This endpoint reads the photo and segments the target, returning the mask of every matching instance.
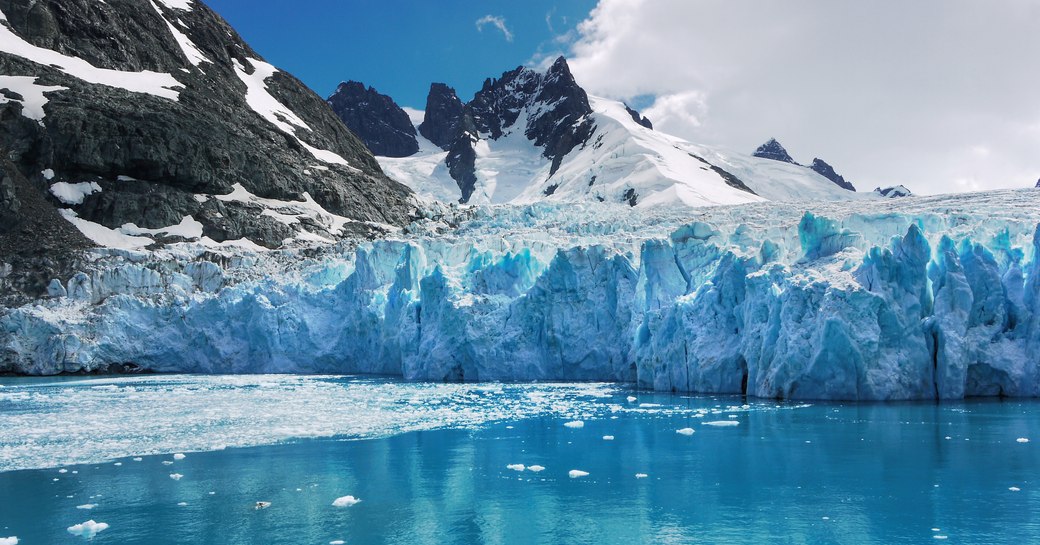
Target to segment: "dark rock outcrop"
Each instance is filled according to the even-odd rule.
[[[446,162],[450,173],[460,186],[462,193],[462,202],[467,202],[473,191],[476,179],[474,142],[483,137],[497,140],[513,128],[523,115],[524,136],[543,150],[543,156],[551,161],[550,177],[558,169],[564,156],[591,137],[595,126],[588,117],[592,112],[586,93],[575,81],[564,58],[560,56],[545,73],[521,66],[505,73],[498,79],[488,79],[472,101],[464,106]]]
[[[279,246],[285,225],[268,216],[258,217],[245,203],[204,201],[195,195],[227,195],[237,182],[256,196],[289,201],[301,201],[305,192],[328,211],[357,220],[403,225],[416,213],[411,191],[386,177],[365,145],[338,119],[326,102],[289,74],[277,70],[259,82],[260,93],[269,94],[280,108],[266,118],[251,107],[246,94],[256,91],[256,71],[269,67],[219,15],[197,0],[186,10],[168,8],[165,4],[130,0],[85,1],[77,0],[0,0],[0,8],[17,38],[104,69],[132,72],[149,71],[177,81],[176,99],[89,82],[55,66],[0,52],[0,75],[36,77],[35,85],[65,87],[46,94],[45,117],[39,122],[25,117],[22,103],[14,99],[0,105],[0,149],[7,149],[11,163],[52,206],[71,207],[81,218],[113,228],[129,222],[147,228],[165,227],[190,215],[203,224],[204,234],[218,241],[241,235],[268,246]],[[77,204],[63,204],[45,193],[51,183],[93,181],[103,188]],[[173,33],[182,33],[205,59],[193,64]]]
[[[756,157],[778,161],[794,164],[797,164],[782,145],[774,138],[771,138],[768,142],[758,147],[752,155]]]
[[[889,198],[896,198],[909,197],[913,195],[909,189],[902,185],[893,186],[884,188],[879,187],[874,190],[874,193],[882,197]]]
[[[637,110],[633,109],[626,104],[625,105],[625,109],[635,122],[649,129],[653,130],[653,125],[651,121],[646,117],[641,115]]]
[[[457,134],[457,128],[463,112],[464,105],[457,95],[454,89],[442,83],[432,83],[428,94],[423,121],[418,128],[420,134],[434,144],[446,151],[450,149]]]
[[[379,93],[372,87],[367,88],[359,82],[351,81],[341,83],[327,101],[337,115],[365,144],[375,156],[404,157],[414,154],[419,150],[415,128],[407,114],[391,97]]]
[[[855,192],[856,190],[853,184],[847,181],[835,171],[833,167],[824,161],[818,158],[814,158],[812,163],[809,168],[844,189]]]

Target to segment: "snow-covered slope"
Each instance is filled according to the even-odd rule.
[[[590,141],[572,151],[564,157],[558,170],[550,176],[551,161],[542,155],[543,151],[525,136],[526,125],[521,121],[507,128],[498,140],[483,135],[474,146],[477,155],[476,188],[468,202],[473,204],[530,203],[546,200],[551,201],[624,202],[640,207],[679,205],[692,207],[765,201],[824,200],[851,200],[871,197],[842,189],[810,169],[797,165],[759,158],[721,148],[699,145],[644,127],[634,121],[621,102],[590,96],[591,117],[596,128]],[[404,183],[421,195],[445,202],[459,202],[462,192],[444,164],[447,153],[420,136],[420,153],[404,158],[377,157],[385,172],[392,178]]]
[[[378,158],[385,171],[420,194],[440,201],[476,204],[525,203],[548,201],[626,203],[636,207],[683,206],[689,207],[783,200],[846,200],[870,197],[845,190],[808,167],[695,144],[657,131],[635,120],[632,111],[620,102],[589,96],[572,79],[562,58],[544,74],[523,67],[504,74],[500,80],[491,80],[462,111],[455,119],[434,119],[442,125],[454,124],[457,135],[451,143],[439,148],[421,137],[421,151],[407,158]],[[546,133],[545,126],[571,127],[562,138],[551,139]],[[571,101],[566,109],[559,105]]]
[[[297,250],[229,253],[179,244],[157,252],[107,251],[86,272],[52,282],[50,299],[5,312],[0,319],[0,370],[45,374],[137,366],[158,371],[231,372],[371,372],[434,380],[620,380],[662,390],[752,394],[761,397],[863,399],[957,398],[973,395],[1040,396],[1040,191],[1020,190],[909,199],[802,203],[761,203],[692,209],[667,207],[636,209],[616,203],[538,203],[526,206],[452,207],[392,238],[316,254]]]

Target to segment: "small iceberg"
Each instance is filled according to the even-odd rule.
[[[676,433],[682,435],[689,436],[693,435],[696,431],[692,428],[688,427],[676,430]]]
[[[89,520],[82,523],[71,526],[67,528],[68,533],[88,539],[91,539],[101,532],[109,528],[109,524],[102,522],[96,522],[93,520]]]
[[[576,478],[584,477],[589,475],[589,473],[584,471],[583,471],[575,469],[569,471],[568,476],[573,479]]]
[[[717,427],[732,427],[739,426],[740,422],[732,420],[726,420],[724,421],[712,421],[702,422],[702,425]]]
[[[86,510],[90,510],[96,508],[98,504],[94,503],[96,504],[84,504],[76,506],[77,509]]]
[[[643,479],[648,477],[648,474],[642,473],[636,473],[635,476],[636,479]]]
[[[1016,439],[1016,442],[1021,443],[1027,443],[1030,441],[1029,439],[1024,437],[1021,437]]]
[[[602,438],[603,440],[608,441],[613,441],[615,438],[615,436],[611,435],[604,435]]]
[[[545,470],[545,467],[540,465],[532,465],[527,468],[527,469],[532,472],[540,472]]]
[[[15,536],[0,538],[0,545],[18,545],[19,539]]]
[[[351,495],[341,497],[337,498],[332,502],[332,506],[340,508],[345,507],[349,507],[357,504],[361,502],[361,500]]]
[[[176,481],[178,481],[182,479],[183,475],[178,473],[174,473],[169,475],[170,478]]]
[[[583,428],[584,426],[584,422],[580,420],[573,420],[575,421],[571,421],[564,423],[565,427],[577,429],[578,428]]]
[[[174,460],[182,460],[186,458],[185,454],[181,453],[175,453],[173,456]]]
[[[254,509],[259,510],[265,509],[271,506],[271,502],[267,501],[257,501],[255,504]]]
[[[525,470],[525,465],[523,464],[510,464],[506,466],[506,468],[511,470],[521,472]]]

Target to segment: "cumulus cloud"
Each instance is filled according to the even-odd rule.
[[[645,111],[658,128],[695,141],[723,145],[747,152],[771,137],[777,137],[801,163],[821,156],[862,189],[904,183],[920,194],[1033,185],[1040,174],[1040,101],[1036,97],[1040,76],[1033,58],[1040,49],[1040,4],[1029,0],[978,2],[974,0],[874,0],[755,2],[740,0],[603,0],[579,26],[569,54],[572,71],[590,93],[623,99],[652,94],[657,100]]]
[[[491,25],[501,31],[506,41],[511,42],[513,41],[513,34],[507,26],[505,18],[500,16],[486,15],[475,22],[478,31],[483,31],[483,28],[487,25]]]

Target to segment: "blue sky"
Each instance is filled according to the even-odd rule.
[[[464,101],[469,100],[486,78],[529,62],[536,55],[565,49],[553,40],[572,30],[595,7],[596,0],[486,0],[481,2],[456,0],[393,0],[373,1],[351,0],[309,0],[289,3],[284,0],[206,0],[207,4],[225,18],[250,45],[274,65],[295,75],[323,97],[331,93],[340,81],[353,79],[370,85],[404,105],[423,109],[429,84],[437,80],[453,86]],[[477,21],[488,16],[504,19],[511,41],[491,21],[478,30]]]

